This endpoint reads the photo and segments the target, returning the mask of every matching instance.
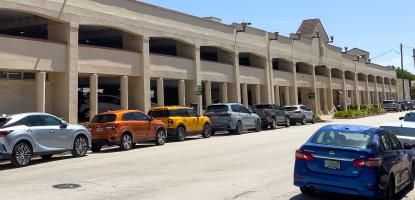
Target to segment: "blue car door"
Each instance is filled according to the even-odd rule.
[[[404,184],[407,184],[410,179],[410,167],[409,169],[410,164],[408,158],[406,150],[404,149],[398,138],[394,135],[390,133],[389,132],[389,136],[391,140],[393,148],[397,153],[398,161],[400,164],[400,171],[398,179],[399,181],[399,186],[403,186],[401,187],[407,186]]]
[[[392,141],[391,140],[388,133],[385,131],[381,131],[384,132],[380,135],[383,152],[382,155],[383,165],[386,171],[386,172],[390,172],[387,174],[392,174],[392,173],[396,176],[394,177],[396,185],[399,185],[401,180],[400,176],[401,170],[401,163],[400,156],[398,153],[398,151],[394,150]]]

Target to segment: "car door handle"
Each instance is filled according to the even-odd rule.
[[[27,130],[28,133],[32,133],[33,131],[30,129]]]
[[[57,131],[53,130],[49,130],[50,133],[55,133]]]

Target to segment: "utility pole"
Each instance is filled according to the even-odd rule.
[[[400,46],[401,62],[401,66],[402,74],[404,73],[403,58],[403,46],[401,42]],[[401,100],[406,100],[405,87],[405,80],[403,76],[402,79],[402,83],[403,95],[403,99]]]

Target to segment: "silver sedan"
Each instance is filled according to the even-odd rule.
[[[43,113],[26,113],[22,114],[19,114],[7,116],[0,116],[0,156],[11,161],[14,166],[19,167],[23,167],[30,164],[32,157],[36,156],[40,156],[44,159],[50,159],[53,154],[59,154],[65,152],[70,151],[74,157],[82,157],[86,154],[91,144],[91,135],[85,127],[78,125],[71,125],[60,119],[52,115]]]

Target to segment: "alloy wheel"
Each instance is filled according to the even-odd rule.
[[[122,141],[123,149],[127,150],[131,149],[133,145],[132,144],[132,139],[130,135],[128,134],[124,134],[122,138]]]
[[[157,136],[157,145],[163,145],[165,143],[166,139],[166,135],[164,129],[160,129],[159,131],[158,129]]]
[[[29,164],[31,160],[32,155],[32,151],[30,146],[28,144],[24,143],[19,143],[15,148],[15,158],[17,165],[21,166],[25,166]]]
[[[88,149],[88,142],[86,138],[81,136],[82,137],[77,137],[76,141],[75,139],[74,149],[76,152],[77,156],[83,156],[87,153]]]

